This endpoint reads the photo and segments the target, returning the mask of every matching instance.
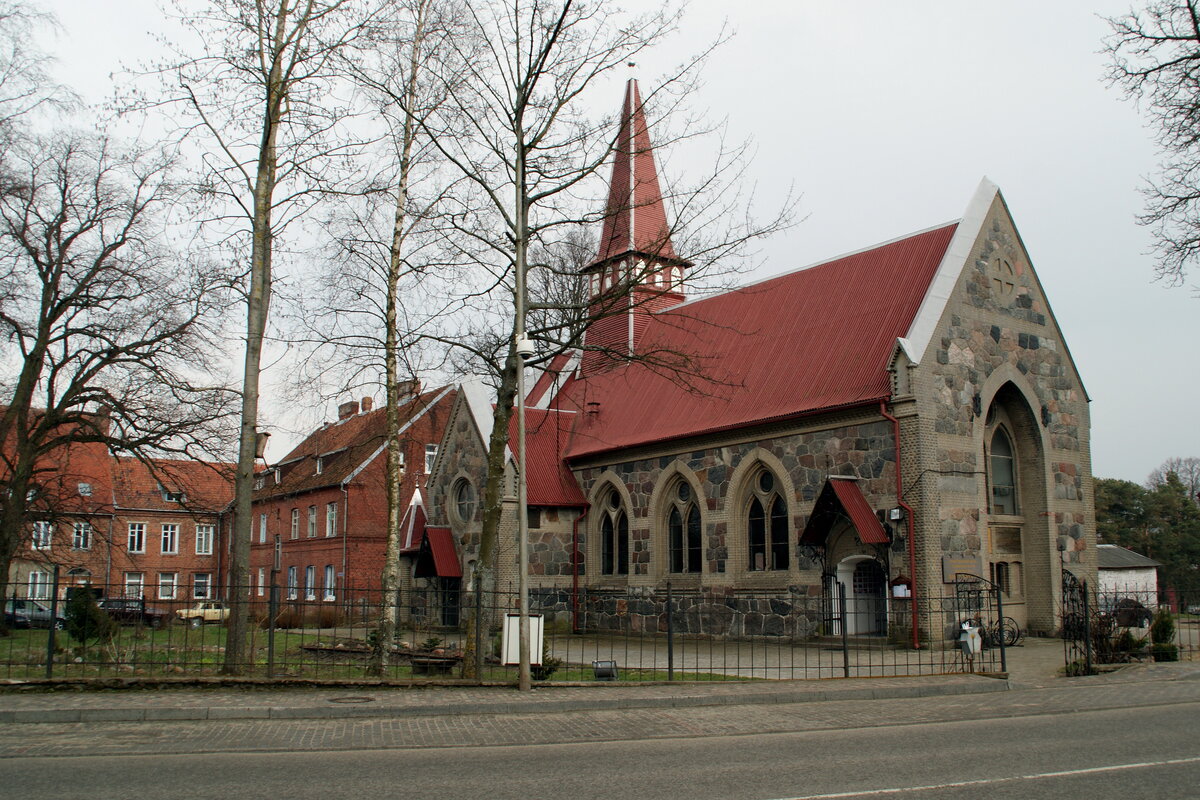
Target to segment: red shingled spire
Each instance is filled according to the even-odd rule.
[[[648,129],[637,82],[632,78],[627,85],[615,147],[609,194],[598,256],[584,271],[594,316],[586,334],[581,373],[589,375],[613,363],[613,357],[634,353],[650,313],[681,303],[684,272],[691,263],[679,258],[674,251]],[[614,314],[613,301],[625,306],[626,312]],[[619,299],[609,294],[615,290],[623,293]]]
[[[631,253],[671,260],[677,259],[671,243],[670,232],[640,94],[636,80],[631,78],[627,84],[614,156],[609,195],[599,252],[594,264]]]

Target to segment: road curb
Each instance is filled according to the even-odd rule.
[[[874,699],[900,699],[1007,691],[1013,688],[1009,680],[981,676],[974,679],[930,682],[921,681],[891,686],[820,686],[806,685],[766,691],[707,693],[700,691],[674,695],[630,694],[628,687],[622,687],[622,695],[547,699],[542,694],[534,703],[518,700],[478,701],[432,704],[392,704],[371,700],[360,705],[337,705],[337,699],[327,698],[327,705],[242,704],[235,706],[209,705],[186,706],[121,704],[118,697],[110,707],[17,709],[0,710],[0,723],[15,724],[209,721],[392,718],[533,714],[619,710],[804,703]]]

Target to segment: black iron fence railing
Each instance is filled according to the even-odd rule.
[[[1060,630],[1064,644],[1064,668],[1067,675],[1093,674],[1103,667],[1139,661],[1164,661],[1195,660],[1200,652],[1200,594],[1183,593],[1146,581],[1121,585],[1108,583],[1098,588],[1064,570],[1060,622]]]
[[[836,583],[816,595],[805,589],[768,594],[728,590],[579,590],[539,588],[530,591],[532,672],[535,681],[807,679],[1003,671],[1006,642],[993,634],[1004,614],[993,586],[972,576],[963,576],[951,596],[918,599],[914,613],[911,597],[861,596]],[[334,591],[281,587],[255,587],[243,591],[250,618],[245,661],[232,668],[241,675],[339,680],[458,678],[469,681],[516,681],[517,595],[512,591],[470,595],[450,585],[402,590],[384,607],[379,590],[339,587]],[[158,678],[214,675],[225,669],[229,606],[220,598],[186,597],[168,588],[89,585],[11,585],[5,608],[8,635],[0,637],[0,677],[12,679],[135,676]],[[380,640],[379,625],[382,613],[392,616],[396,633],[389,641]]]

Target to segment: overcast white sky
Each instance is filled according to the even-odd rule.
[[[1154,284],[1148,232],[1134,222],[1142,204],[1138,188],[1157,162],[1151,135],[1135,108],[1102,83],[1103,57],[1097,53],[1108,28],[1098,15],[1113,16],[1129,9],[1127,0],[1007,0],[1003,3],[864,0],[853,3],[807,0],[694,1],[675,52],[660,54],[667,62],[714,33],[724,19],[737,34],[708,64],[698,102],[719,118],[727,115],[734,137],[753,137],[758,149],[751,176],[764,208],[793,185],[803,196],[804,223],[765,246],[761,278],[958,218],[983,175],[1001,186],[1091,397],[1093,473],[1140,482],[1169,456],[1200,456],[1200,425],[1197,420],[1200,375],[1194,350],[1200,341],[1200,301],[1195,290]],[[61,78],[91,99],[101,100],[112,91],[108,75],[124,61],[154,52],[146,32],[159,27],[155,0],[49,0],[67,31],[57,41]],[[656,65],[648,58],[640,68],[642,81],[652,80]]]

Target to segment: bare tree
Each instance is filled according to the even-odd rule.
[[[244,288],[247,315],[237,473],[235,483],[235,521],[229,571],[231,619],[223,671],[239,673],[247,661],[248,606],[242,588],[248,585],[253,475],[259,437],[258,416],[263,347],[268,321],[276,245],[287,229],[346,176],[338,167],[348,167],[363,143],[347,126],[354,116],[342,93],[339,55],[356,44],[368,29],[369,14],[356,0],[208,0],[199,11],[193,2],[178,2],[177,17],[193,32],[198,50],[179,49],[172,62],[155,71],[171,81],[148,102],[133,102],[131,110],[163,105],[185,111],[183,133],[203,146],[204,170],[201,189],[211,202],[207,220],[210,236],[217,232],[246,266]]]
[[[7,358],[19,365],[13,380],[4,386],[6,403],[0,418],[0,456],[3,460],[2,513],[0,520],[0,594],[5,590],[9,565],[34,515],[53,514],[60,493],[51,490],[73,445],[91,443],[144,456],[157,452],[199,456],[219,451],[230,396],[221,386],[204,383],[216,339],[215,329],[228,279],[208,264],[169,248],[168,209],[177,195],[170,157],[155,151],[126,150],[97,135],[57,131],[50,137],[23,142],[9,150],[8,166],[19,189],[0,195],[0,322]]]
[[[456,50],[441,69],[446,101],[420,124],[443,158],[467,183],[450,218],[464,248],[479,265],[472,284],[455,286],[464,313],[443,318],[458,324],[437,334],[442,344],[459,349],[458,365],[491,378],[496,394],[473,586],[484,595],[495,589],[495,563],[510,420],[522,383],[523,360],[517,344],[531,338],[537,351],[528,363],[539,364],[568,349],[580,347],[582,332],[598,317],[629,309],[629,292],[613,291],[605,303],[585,304],[581,290],[558,292],[567,271],[561,259],[536,259],[551,277],[535,280],[544,296],[531,298],[526,279],[537,253],[552,256],[570,249],[571,231],[600,220],[606,212],[595,204],[599,173],[619,140],[616,115],[596,115],[589,90],[672,33],[680,9],[663,5],[641,15],[627,15],[604,4],[563,0],[516,0],[512,2],[472,3],[467,11],[467,34],[453,40]],[[765,225],[741,228],[719,213],[718,186],[735,173],[736,154],[725,153],[695,189],[674,196],[678,219],[695,224],[705,218],[723,232],[695,248],[696,274],[719,263],[718,255],[787,222],[787,212]],[[707,49],[666,77],[638,111],[655,108],[664,113],[677,107]],[[657,360],[666,372],[696,371],[687,353],[638,353],[636,359]],[[628,273],[620,279],[627,290],[647,276]],[[482,661],[477,653],[465,660],[468,673]],[[629,353],[612,353],[613,358],[631,358]],[[518,492],[525,481],[518,468]]]
[[[22,129],[22,123],[48,107],[65,105],[73,99],[68,91],[51,80],[47,69],[51,59],[34,46],[34,34],[38,31],[55,28],[56,22],[52,15],[35,8],[22,0],[0,0],[0,154],[6,153]]]
[[[1152,490],[1168,483],[1169,474],[1174,473],[1185,488],[1188,496],[1194,502],[1200,505],[1200,458],[1194,457],[1173,457],[1167,459],[1148,476],[1145,485],[1147,489]]]
[[[1157,255],[1157,276],[1173,285],[1181,284],[1200,253],[1200,8],[1195,0],[1151,0],[1142,8],[1107,20],[1113,31],[1103,46],[1110,61],[1106,74],[1110,84],[1119,87],[1129,99],[1134,100],[1150,118],[1161,153],[1160,170],[1144,190],[1147,208],[1140,221],[1153,230]]]

